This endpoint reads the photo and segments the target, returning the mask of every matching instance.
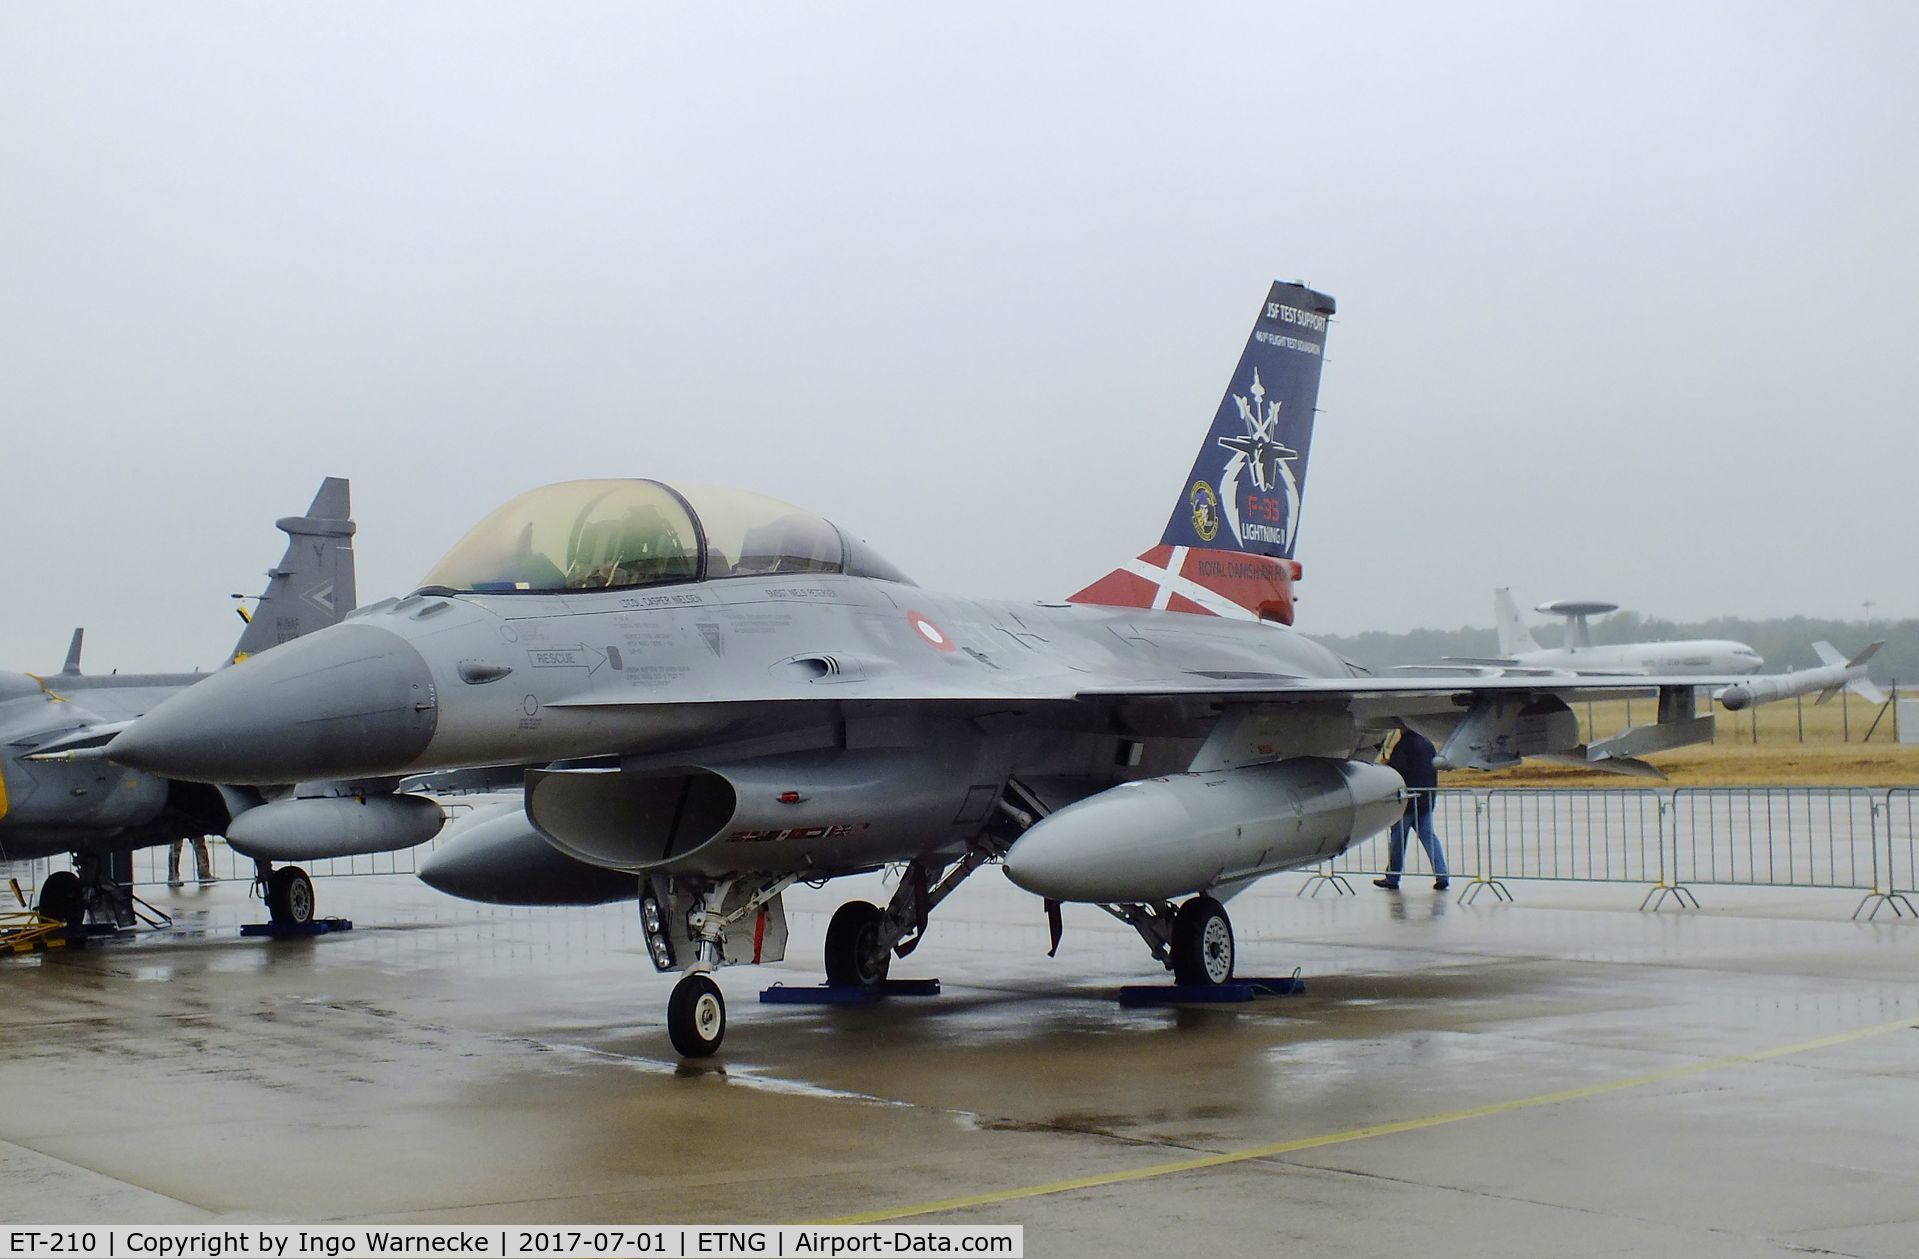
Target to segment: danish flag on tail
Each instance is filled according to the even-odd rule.
[[[1158,546],[1071,596],[1070,602],[1275,620],[1290,625],[1293,619],[1293,584],[1302,574],[1294,555],[1328,321],[1336,309],[1333,298],[1296,284],[1273,284]]]

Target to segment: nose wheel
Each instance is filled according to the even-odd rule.
[[[712,979],[704,973],[687,974],[676,985],[668,1002],[667,1021],[670,1040],[678,1053],[687,1058],[711,1056],[719,1047],[725,1034],[726,1016],[724,997]]]

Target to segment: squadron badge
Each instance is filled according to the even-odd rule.
[[[1220,522],[1217,497],[1211,485],[1203,480],[1194,483],[1189,495],[1192,525],[1196,534],[1202,541],[1210,542],[1216,537]]]

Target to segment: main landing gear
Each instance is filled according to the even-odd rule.
[[[276,868],[269,860],[255,859],[254,889],[264,900],[272,927],[306,927],[316,919],[317,899],[311,878],[301,867],[288,865]]]
[[[42,883],[35,910],[44,918],[58,920],[68,932],[102,934],[140,926],[161,927],[171,924],[170,917],[135,895],[130,850],[109,852],[85,851],[74,853],[72,870],[51,872]]]
[[[1101,905],[1108,912],[1133,926],[1146,942],[1154,957],[1172,971],[1178,985],[1222,985],[1234,978],[1235,942],[1229,915],[1221,902],[1202,893],[1176,907],[1170,901]]]
[[[303,926],[313,922],[317,903],[311,879],[301,867],[285,865],[264,874],[265,899],[271,921],[276,924]]]
[[[825,939],[824,958],[827,985],[835,987],[877,987],[887,979],[892,952],[881,940],[887,914],[876,905],[861,900],[840,905],[830,920]]]
[[[922,858],[907,863],[895,892],[885,909],[861,900],[841,905],[830,920],[824,947],[824,962],[828,987],[876,988],[886,983],[892,956],[908,957],[924,937],[932,911],[968,877],[994,857],[995,851],[975,845],[945,869]]]
[[[48,875],[41,885],[36,910],[43,918],[56,920],[66,927],[79,927],[84,920],[86,909],[86,888],[78,875],[70,871],[57,871]]]

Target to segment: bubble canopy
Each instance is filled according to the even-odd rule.
[[[714,579],[792,573],[843,573],[911,584],[909,579],[859,541],[848,538],[826,519],[772,498],[740,490],[703,486],[675,486],[643,479],[597,479],[554,483],[519,495],[487,515],[425,576],[421,585],[475,593],[527,593],[631,588]]]

